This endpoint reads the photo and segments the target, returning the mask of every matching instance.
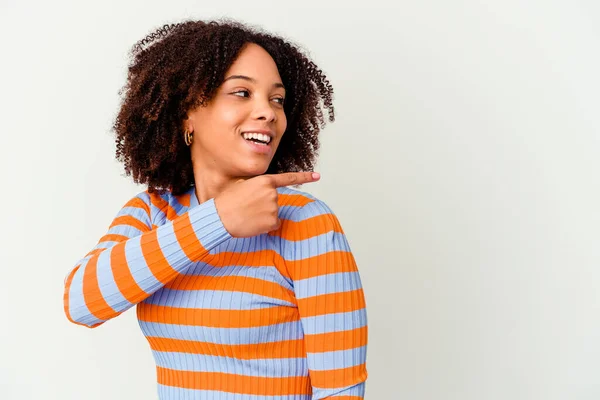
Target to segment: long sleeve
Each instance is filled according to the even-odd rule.
[[[191,208],[186,212],[158,227],[154,227],[150,215],[150,200],[148,192],[142,192],[126,203],[115,217],[107,233],[85,257],[79,260],[65,278],[64,305],[65,314],[71,322],[93,328],[118,315],[145,299],[175,278],[193,262],[202,261],[212,249],[231,237],[224,227],[217,213],[213,199]]]
[[[364,398],[366,378],[367,322],[366,307],[362,286],[355,260],[338,219],[324,202],[316,199],[291,214],[284,232],[284,259],[293,284],[304,334],[308,368],[313,391],[313,399],[359,400]]]

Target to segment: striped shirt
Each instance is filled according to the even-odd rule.
[[[70,322],[94,328],[136,305],[139,324],[148,341],[156,363],[159,399],[272,400],[297,400],[320,399],[351,400],[364,399],[366,377],[367,320],[364,296],[356,263],[338,219],[325,203],[309,194],[286,187],[278,188],[279,216],[283,222],[278,230],[248,238],[233,238],[223,226],[212,198],[200,205],[193,187],[177,197],[167,190],[164,194],[141,192],[125,204],[115,217],[107,232],[87,255],[76,263],[65,279],[64,310]]]

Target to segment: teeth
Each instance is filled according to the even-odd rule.
[[[259,133],[251,132],[247,132],[242,134],[245,139],[255,139],[265,143],[269,143],[272,139],[267,135]]]

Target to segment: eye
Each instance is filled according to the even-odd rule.
[[[232,94],[239,97],[249,97],[250,94],[249,90],[244,89],[242,90],[238,90],[231,93]],[[281,105],[283,105],[285,100],[283,97],[277,97],[273,99],[275,100]],[[245,93],[249,96],[244,96],[239,94],[241,93]]]
[[[233,94],[239,97],[245,97],[243,96],[239,96],[238,93],[247,93],[249,96],[249,91],[247,90],[238,90],[240,91],[236,91],[231,94]]]

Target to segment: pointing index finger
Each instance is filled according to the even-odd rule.
[[[274,187],[281,187],[291,185],[295,185],[313,182],[317,181],[320,177],[320,173],[310,172],[289,172],[285,173],[271,175],[272,181]]]

